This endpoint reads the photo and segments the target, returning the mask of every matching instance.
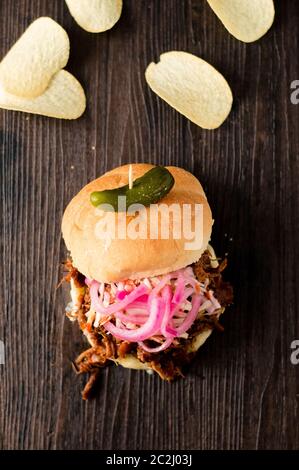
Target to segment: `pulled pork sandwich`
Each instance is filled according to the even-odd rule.
[[[156,167],[146,164],[120,166],[85,186],[68,205],[63,218],[62,228],[63,236],[71,257],[66,263],[68,273],[65,278],[71,285],[71,301],[66,310],[68,318],[78,322],[91,347],[83,352],[73,364],[78,373],[90,373],[90,378],[83,392],[83,399],[88,398],[102,368],[113,363],[128,368],[156,372],[163,379],[169,381],[182,374],[183,367],[190,361],[215,328],[222,329],[218,319],[232,300],[232,287],[222,279],[222,272],[226,266],[225,260],[219,264],[213,249],[209,244],[213,222],[210,208],[201,184],[195,177],[185,170],[175,167]],[[187,225],[182,214],[187,206],[192,224],[201,231],[200,241],[190,248],[190,234],[182,233],[180,237],[171,235],[179,225]],[[127,196],[125,210],[115,205],[118,196]],[[201,226],[196,225],[197,207],[201,207]],[[172,208],[172,215],[163,219],[163,210]],[[142,209],[128,209],[129,204],[143,204]],[[125,237],[119,230],[120,225],[127,230]],[[152,213],[160,215],[152,222]],[[165,227],[171,236],[165,237]]]

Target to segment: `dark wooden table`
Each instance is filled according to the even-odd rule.
[[[290,83],[299,78],[299,6],[296,0],[276,1],[277,13],[274,28],[258,42],[246,45],[229,35],[204,0],[125,0],[123,16],[115,28],[104,34],[88,34],[75,24],[62,0],[7,0],[0,5],[0,52],[1,58],[31,21],[42,15],[50,15],[66,28],[71,40],[71,58],[67,68],[78,77],[86,90],[89,108],[80,120],[69,122],[0,110],[0,270],[0,340],[5,342],[6,364],[0,367],[0,449],[294,449],[299,447],[299,366],[290,364],[291,342],[299,337],[298,285],[299,281],[299,107],[290,102]],[[62,214],[71,197],[90,180],[119,164],[136,161],[180,165],[193,172],[204,184],[215,218],[213,244],[221,256],[228,252],[230,265],[227,275],[235,285],[235,305],[224,317],[225,334],[215,333],[200,352],[186,379],[169,384],[146,374],[112,367],[103,371],[98,398],[87,403],[79,396],[85,379],[75,377],[70,363],[85,346],[80,331],[64,317],[64,307],[69,298],[68,287],[55,289],[61,276],[60,263],[67,256],[60,232]],[[219,69],[230,83],[234,94],[234,107],[229,119],[216,131],[204,131],[192,124],[155,96],[146,84],[143,74],[148,63],[158,59],[160,52],[175,49],[185,50],[201,56]]]

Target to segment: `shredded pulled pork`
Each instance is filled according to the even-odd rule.
[[[222,260],[217,268],[213,268],[211,265],[211,261],[210,256],[208,251],[205,251],[201,257],[198,262],[193,265],[193,269],[196,277],[199,281],[204,282],[208,277],[209,283],[209,288],[213,290],[217,299],[223,308],[224,307],[231,305],[233,301],[233,289],[230,283],[223,280],[222,272],[226,269],[227,265],[227,259]]]
[[[149,353],[137,344],[115,338],[100,325],[95,327],[91,308],[90,289],[85,283],[85,279],[73,266],[69,259],[65,264],[67,272],[65,280],[71,283],[72,293],[72,302],[67,308],[66,313],[71,320],[77,320],[81,329],[92,347],[79,355],[73,364],[76,374],[89,373],[90,377],[82,393],[83,400],[89,399],[93,393],[102,368],[114,363],[130,354],[134,356],[147,366],[148,370],[153,370],[164,380],[170,381],[179,376],[183,376],[183,367],[191,361],[195,354],[190,347],[192,343],[199,333],[216,328],[222,331],[223,327],[219,324],[219,317],[225,307],[231,304],[233,300],[233,290],[231,285],[223,280],[222,273],[228,264],[225,259],[216,267],[212,267],[210,251],[205,251],[199,261],[192,266],[196,278],[201,282],[208,284],[208,289],[213,291],[216,298],[221,306],[221,311],[211,315],[200,315],[188,331],[186,337],[175,338],[170,347],[158,353]],[[76,301],[74,306],[75,297]]]

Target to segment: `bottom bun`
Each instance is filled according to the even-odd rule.
[[[145,363],[140,361],[137,357],[132,355],[133,354],[129,354],[122,358],[117,358],[114,362],[118,365],[120,365],[125,368],[139,370],[144,370],[148,371],[153,370],[149,363]],[[213,330],[211,329],[207,329],[196,336],[188,348],[188,353],[195,353],[205,342],[211,334]]]

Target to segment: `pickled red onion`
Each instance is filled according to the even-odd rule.
[[[101,313],[106,316],[111,315],[120,310],[122,310],[135,300],[143,295],[148,292],[148,288],[142,284],[137,287],[130,293],[120,302],[116,302],[108,307],[104,307],[98,296],[100,285],[97,281],[92,281],[90,288],[90,293],[92,305],[95,310]]]
[[[192,308],[190,312],[188,314],[186,318],[183,322],[180,327],[176,328],[177,337],[184,333],[191,327],[195,320],[199,311],[200,306],[201,302],[201,299],[199,295],[195,294],[194,297],[192,304]]]
[[[185,282],[184,278],[181,276],[179,276],[178,281],[174,294],[173,293],[172,303],[176,304],[180,304],[181,303],[184,292]]]
[[[169,323],[171,319],[173,313],[174,313],[171,308],[171,303],[173,300],[173,298],[170,286],[165,286],[162,292],[162,297],[164,301],[165,311],[164,310],[164,315],[161,326],[161,333],[167,338],[172,337],[172,338],[176,336],[176,332]]]
[[[118,291],[116,295],[117,300],[121,300],[120,301],[124,300],[124,299],[128,294],[129,293],[125,290],[120,290],[122,291]]]
[[[145,345],[144,342],[139,342],[139,344],[146,352],[153,353],[157,353],[162,351],[168,348],[172,343],[172,338],[168,338],[170,339],[166,339],[163,344],[157,347],[151,348]]]
[[[206,290],[208,283],[201,283],[195,278],[192,268],[188,267],[184,269],[162,276],[134,282],[130,281],[115,283],[111,286],[87,279],[86,283],[90,286],[90,292],[92,308],[97,311],[97,317],[113,317],[116,324],[112,321],[103,322],[103,327],[116,338],[138,343],[143,349],[149,352],[158,352],[168,348],[176,337],[184,335],[190,328],[196,319],[199,312],[205,310],[207,314],[211,314],[221,307],[211,291]],[[145,340],[152,339],[155,334],[165,339],[163,343],[157,347],[151,348],[144,344]]]
[[[159,331],[163,317],[162,301],[159,297],[154,297],[150,303],[150,313],[148,319],[141,327],[136,330],[125,330],[118,328],[110,322],[106,323],[105,326],[106,330],[112,334],[117,338],[133,342],[139,342],[149,338]]]
[[[143,325],[145,322],[147,318],[146,316],[142,315],[137,315],[127,314],[120,312],[116,312],[115,315],[115,317],[126,323],[130,323],[138,325]]]

